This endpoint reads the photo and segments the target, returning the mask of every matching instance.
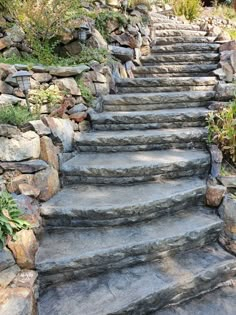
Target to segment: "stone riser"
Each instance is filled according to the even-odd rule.
[[[196,72],[197,73],[185,72],[177,72],[171,74],[172,77],[191,77],[189,76],[196,77],[203,77],[207,76],[214,77],[216,76],[211,72],[204,72],[200,73]],[[148,78],[169,77],[170,75],[169,73],[156,73],[152,72],[151,68],[150,67],[150,72],[142,72],[144,73],[140,72],[142,71],[134,73],[135,78]]]
[[[206,122],[200,120],[195,122],[194,121],[190,122],[173,122],[153,123],[146,123],[142,124],[138,123],[134,124],[123,124],[119,123],[119,124],[115,123],[105,124],[92,124],[93,130],[102,131],[107,131],[128,130],[144,130],[153,129],[174,128],[184,128],[191,127],[189,128],[196,127],[204,127],[206,126]]]
[[[152,54],[164,54],[171,53],[169,54],[178,53],[182,53],[186,55],[186,51],[188,55],[189,54],[203,53],[204,54],[214,52],[218,52],[220,45],[218,44],[200,44],[202,43],[190,44],[192,43],[187,44],[181,43],[182,44],[175,43],[177,44],[170,45],[152,46],[151,50]]]
[[[154,67],[158,64],[167,66],[172,65],[178,64],[179,65],[185,66],[190,65],[194,65],[197,63],[200,65],[210,65],[213,63],[217,63],[221,60],[217,59],[219,58],[215,59],[193,61],[178,61],[174,59],[171,62],[170,60],[165,62],[159,62],[157,56],[156,60],[152,58],[145,60],[142,61],[142,65],[145,66],[149,66]],[[184,59],[187,60],[187,59],[188,58]]]
[[[162,63],[163,64],[170,63],[177,63],[177,64],[181,63],[185,63],[188,65],[192,64],[213,63],[217,62],[220,60],[219,55],[218,53],[201,53],[187,54],[177,53],[175,54],[153,54],[149,56],[141,58],[141,62],[145,65],[145,63],[150,63],[157,64]]]
[[[178,86],[174,87],[170,86],[162,87],[119,87],[118,89],[118,93],[122,94],[123,93],[143,93],[162,92],[172,92],[191,91],[214,91],[215,85],[211,85],[207,86]]]
[[[163,173],[159,173],[153,169],[152,175],[135,176],[113,177],[110,175],[106,177],[104,176],[98,177],[100,176],[89,176],[81,175],[83,176],[78,175],[72,176],[74,175],[68,175],[64,174],[62,178],[63,185],[86,184],[98,185],[102,184],[103,185],[108,185],[112,184],[117,185],[140,183],[159,180],[160,178],[164,180],[165,179],[174,179],[182,177],[200,176],[204,179],[209,170],[210,164],[204,165],[204,162],[203,165],[197,167],[191,166],[189,170],[186,166],[182,170],[170,171],[163,171]],[[142,173],[141,171],[140,169],[140,173]]]
[[[131,209],[117,209],[111,213],[104,212],[100,211],[96,213],[82,212],[78,212],[78,215],[67,215],[43,216],[44,225],[49,229],[54,227],[63,229],[71,227],[88,227],[113,226],[135,224],[140,222],[159,218],[166,215],[170,216],[184,209],[191,209],[193,205],[198,206],[204,205],[205,201],[205,187],[188,192],[180,193],[170,197],[168,200],[163,200],[140,206],[141,207],[136,206],[131,213]]]
[[[177,37],[181,36],[198,37],[203,37],[207,35],[208,34],[204,31],[185,30],[157,30],[153,33],[156,35],[154,38],[157,36],[157,37]]]
[[[116,112],[123,111],[121,112],[142,111],[149,111],[163,109],[171,109],[184,108],[205,107],[207,108],[212,102],[203,101],[201,102],[196,102],[192,103],[192,102],[172,103],[165,103],[163,100],[163,103],[157,104],[147,104],[143,105],[139,104],[135,105],[136,104],[126,105],[104,105],[103,107],[104,111],[111,112]]]
[[[114,247],[102,249],[97,253],[93,252],[88,252],[84,257],[79,255],[80,253],[75,252],[74,256],[68,256],[65,261],[55,261],[53,264],[49,263],[41,263],[38,258],[37,266],[41,279],[41,289],[47,286],[66,281],[78,279],[82,279],[112,270],[112,271],[154,260],[161,260],[166,257],[173,256],[181,251],[183,252],[207,245],[216,242],[223,225],[221,221],[206,224],[200,227],[195,228],[194,232],[187,232],[183,227],[183,232],[177,232],[173,236],[162,239],[151,239],[138,243],[137,242],[117,245],[115,249]],[[79,233],[81,231],[72,228],[70,233]],[[49,232],[52,233],[53,229]],[[65,233],[67,234],[69,230]]]
[[[170,22],[166,21],[167,22],[157,23],[158,22],[153,23],[153,28],[157,30],[191,30],[199,31],[200,29],[201,28],[197,25],[186,24]]]
[[[215,37],[197,37],[185,36],[167,37],[160,37],[156,36],[152,41],[153,45],[171,45],[181,43],[213,43],[215,39]]]

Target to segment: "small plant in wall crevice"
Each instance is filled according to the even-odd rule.
[[[21,210],[18,207],[12,196],[9,193],[5,192],[1,192],[0,195],[0,249],[2,249],[6,243],[8,238],[15,240],[16,231],[17,232],[21,230],[30,228],[30,224],[26,221],[21,218],[22,214]]]

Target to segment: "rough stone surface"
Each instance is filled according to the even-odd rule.
[[[40,191],[39,197],[38,198],[42,201],[46,201],[48,200],[59,191],[60,186],[58,172],[51,166],[46,169],[42,171],[36,173],[33,180],[35,187],[37,187]]]
[[[52,166],[57,170],[59,169],[58,156],[58,150],[54,145],[52,141],[49,137],[43,136],[40,140],[41,150],[40,155],[41,159],[45,161],[50,165]]]
[[[227,238],[230,240],[236,241],[236,211],[235,213],[236,205],[236,199],[232,198],[230,195],[226,195],[222,204],[219,210],[219,213],[221,217],[224,222],[224,232]]]
[[[56,195],[42,206],[41,213],[49,226],[75,226],[118,225],[124,223],[140,221],[144,219],[158,217],[178,211],[189,206],[203,202],[205,191],[205,181],[194,178],[192,179],[183,179],[150,183],[140,184],[132,186],[128,185],[120,186],[105,186],[79,185],[71,187],[65,187]]]
[[[0,252],[0,272],[8,268],[13,266],[15,263],[15,261],[11,253],[7,248],[3,248]]]
[[[19,134],[15,136],[10,139],[2,137],[0,143],[0,161],[19,161],[32,158],[36,159],[39,157],[40,151],[40,141],[39,137],[36,133],[32,131],[27,131],[29,132]]]
[[[218,100],[227,101],[232,100],[235,94],[235,84],[233,83],[223,83],[219,82],[216,88],[216,100]]]
[[[71,121],[70,120],[55,118],[49,117],[45,117],[44,119],[44,123],[50,128],[52,133],[55,138],[59,140],[59,141],[63,146],[64,152],[68,152],[72,151],[72,145],[74,134],[73,125]]]
[[[46,163],[42,160],[29,160],[31,161],[13,162],[0,162],[0,167],[6,171],[13,170],[17,170],[24,174],[31,174],[47,168],[47,163]]]
[[[64,79],[59,79],[54,81],[54,82],[58,87],[60,90],[69,92],[72,95],[76,96],[80,96],[81,94],[80,90],[74,78],[62,78]]]
[[[16,241],[12,241],[8,242],[8,246],[12,252],[15,258],[18,265],[19,266],[24,269],[34,269],[35,267],[35,255],[38,249],[38,244],[34,234],[32,230],[23,230],[16,233]]]
[[[1,94],[0,97],[0,107],[3,106],[11,105],[15,105],[19,103],[22,104],[23,100],[15,96],[6,94]]]
[[[35,121],[30,121],[29,123],[32,127],[33,129],[39,136],[50,135],[51,133],[50,129],[40,120],[33,120]]]
[[[40,190],[36,187],[31,184],[31,185],[27,183],[22,183],[20,184],[19,185],[19,190],[21,194],[32,197],[37,198],[39,195],[40,194]]]
[[[36,259],[36,265],[39,273],[47,273],[48,275],[57,273],[58,279],[60,278],[59,274],[65,274],[70,271],[82,276],[86,276],[95,272],[104,271],[111,266],[119,268],[135,263],[142,262],[152,259],[159,259],[166,256],[189,248],[191,243],[191,248],[196,247],[201,243],[202,245],[210,241],[214,241],[217,235],[222,228],[222,222],[218,218],[196,210],[192,213],[181,212],[168,218],[163,218],[130,226],[122,226],[103,229],[94,228],[79,230],[75,228],[59,231],[49,232],[44,235]],[[52,244],[58,244],[56,247]],[[99,249],[96,247],[99,243]]]
[[[47,290],[42,297],[39,306],[39,314],[44,315],[55,314],[62,315],[66,314],[77,315],[100,313],[101,314],[122,314],[137,313],[144,314],[148,311],[154,311],[174,302],[178,302],[188,297],[194,297],[200,293],[214,288],[220,282],[228,280],[230,276],[234,275],[235,261],[234,257],[224,251],[218,246],[214,246],[187,252],[185,255],[181,253],[173,258],[166,259],[162,262],[158,261],[129,268],[84,280],[67,283],[61,285]],[[228,275],[226,269],[232,269]],[[77,304],[80,307],[78,312]],[[102,300],[102,304],[97,302]]]
[[[48,73],[34,73],[32,77],[33,77],[33,79],[41,83],[49,82],[52,78],[52,77],[53,76]]]
[[[36,315],[36,311],[34,298],[31,290],[26,288],[8,288],[4,290],[0,290],[0,313],[6,315]]]
[[[5,289],[13,280],[16,276],[20,270],[20,268],[16,265],[14,265],[0,272],[0,292],[1,290],[1,289]]]
[[[75,76],[80,74],[85,71],[88,71],[90,68],[88,66],[84,65],[78,65],[80,66],[70,67],[50,67],[50,74],[55,76],[62,77],[66,77]]]
[[[15,126],[14,126],[7,124],[0,124],[0,137],[13,138],[11,137],[15,136],[19,134],[19,129]]]
[[[226,194],[226,187],[225,187],[221,185],[216,185],[208,184],[206,194],[206,201],[208,206],[214,207],[218,207],[221,203],[225,194]]]

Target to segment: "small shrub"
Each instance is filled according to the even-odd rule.
[[[215,5],[214,8],[214,13],[213,11],[214,16],[217,16],[224,19],[229,19],[231,20],[236,19],[236,12],[233,7],[228,5],[222,4],[220,5]]]
[[[102,63],[106,62],[110,54],[109,53],[107,49],[101,48],[93,48],[87,47],[83,45],[82,51],[81,51],[76,60],[78,64],[79,63],[82,63],[87,64],[92,61],[96,61],[100,63]]]
[[[184,15],[185,16],[187,20],[192,21],[196,19],[200,14],[202,10],[202,4],[201,0],[174,0],[173,3],[173,8],[176,15],[180,16]]]
[[[0,109],[0,123],[5,124],[9,124],[14,125],[19,127],[24,125],[25,124],[30,121],[38,118],[38,116],[36,115],[31,114],[26,107],[18,106],[8,105],[1,108]]]
[[[31,110],[33,114],[39,116],[43,105],[46,105],[49,112],[56,108],[55,107],[61,103],[63,97],[63,93],[59,90],[57,86],[52,86],[47,89],[45,89],[42,87],[36,90],[31,90],[30,92],[30,96]]]
[[[6,192],[1,192],[0,195],[0,248],[3,248],[5,244],[8,237],[12,238],[14,241],[16,232],[17,232],[24,229],[28,229],[31,225],[26,221],[21,218],[22,214],[21,210],[20,210],[10,194]]]
[[[232,40],[236,40],[236,29],[226,29],[226,30],[229,34],[230,35]]]
[[[117,21],[120,27],[121,26],[126,26],[128,22],[126,17],[122,14],[120,12],[112,11],[101,11],[97,16],[95,20],[95,25],[97,29],[105,39],[109,40],[109,30],[107,26],[108,21]]]
[[[80,89],[82,97],[83,97],[86,102],[86,103],[90,104],[92,102],[94,98],[91,91],[90,90],[85,84],[83,80],[81,79],[80,78],[77,82],[78,85]]]
[[[207,119],[208,123],[209,137],[209,141],[218,145],[227,159],[232,160],[236,164],[236,100],[229,105],[230,106],[220,108],[216,111],[209,114]]]

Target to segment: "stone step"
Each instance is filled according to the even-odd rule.
[[[43,286],[54,283],[76,278],[82,278],[97,274],[101,272],[106,272],[110,269],[114,270],[123,268],[131,265],[140,263],[173,255],[180,251],[182,252],[216,241],[219,233],[222,229],[222,221],[215,215],[205,213],[203,208],[199,208],[189,212],[181,211],[172,216],[128,226],[81,228],[53,229],[46,231],[41,241],[41,244],[36,256],[36,267],[41,276],[41,280]]]
[[[194,205],[198,205],[203,204],[206,187],[205,180],[201,180],[197,178],[185,179],[180,179],[157,182],[132,185],[114,186],[75,185],[75,186],[64,187],[57,195],[42,205],[41,210],[41,214],[47,227],[67,227],[72,226],[76,227],[95,226],[110,226],[135,223],[141,221],[148,220],[166,215],[170,215],[181,210],[190,208]]]
[[[125,79],[117,81],[118,93],[136,93],[134,92],[141,93],[169,92],[174,92],[190,90],[195,91],[213,91],[215,86],[218,81],[215,77],[180,77],[168,78],[170,77],[165,78],[161,77],[153,78],[143,78]]]
[[[199,37],[201,36],[194,37],[194,35],[192,36],[187,36],[181,35],[183,36],[178,36],[170,37],[172,36],[165,37],[161,37],[157,36],[153,39],[152,44],[155,45],[170,45],[178,43],[184,43],[182,44],[189,43],[214,43],[216,37],[205,37],[207,36]]]
[[[199,63],[202,64],[211,64],[219,61],[219,54],[217,53],[183,53],[171,53],[167,54],[154,54],[140,58],[143,65],[153,64],[153,65],[161,63],[180,63],[188,65],[193,64]]]
[[[164,110],[150,111],[128,112],[106,112],[98,113],[93,110],[90,110],[89,113],[92,123],[93,129],[102,131],[111,130],[137,130],[171,128],[199,127],[206,126],[206,117],[210,110],[203,108],[182,108],[180,109],[174,109]]]
[[[153,110],[160,109],[175,108],[188,107],[188,105],[182,103],[199,103],[199,107],[203,102],[205,107],[206,101],[212,101],[214,98],[216,93],[213,91],[186,91],[184,92],[175,92],[165,93],[167,92],[159,93],[131,93],[125,94],[107,95],[103,96],[102,106],[105,111],[123,111],[125,107],[129,111],[132,107],[129,105],[134,105],[139,111],[141,106],[137,107],[138,105],[142,105],[143,110]],[[189,107],[196,107],[193,106],[190,104]],[[154,106],[149,106],[152,104]]]
[[[207,32],[203,31],[195,30],[182,30],[174,29],[170,29],[168,30],[157,30],[155,31],[155,35],[158,37],[183,37],[181,36],[188,37],[186,36],[193,37],[203,37],[207,35]],[[154,39],[155,41],[155,38]]]
[[[235,277],[232,282],[231,280],[224,283],[222,287],[215,290],[207,293],[189,301],[183,303],[179,305],[172,306],[156,312],[152,315],[184,315],[189,314],[206,315],[235,315],[236,303],[236,298]]]
[[[154,54],[172,53],[179,52],[184,53],[189,52],[187,53],[194,52],[192,53],[201,52],[216,52],[219,50],[220,44],[212,43],[175,43],[177,44],[167,45],[163,45],[153,46],[151,50]]]
[[[210,74],[214,77],[213,71],[217,68],[217,64],[201,65],[202,64],[189,65],[169,64],[167,65],[145,66],[141,66],[136,68],[134,71],[134,75],[140,77],[162,77],[160,76],[165,75],[169,78],[168,79],[175,76],[182,77],[188,75],[186,76],[191,77],[194,75],[199,77],[200,76],[209,77],[209,73]]]
[[[183,176],[190,176],[207,174],[209,167],[209,155],[207,152],[199,150],[180,150],[174,149],[172,150],[150,151],[122,152],[106,154],[108,153],[80,153],[76,156],[62,165],[63,179],[65,184],[78,184],[82,183],[87,184],[127,184],[131,183],[155,180],[161,176],[164,178],[177,178]]]
[[[190,24],[178,23],[171,21],[167,21],[165,22],[160,22],[162,23],[154,22],[153,25],[152,25],[155,30],[189,30],[200,31],[200,26],[198,25]]]
[[[144,132],[141,130],[125,130],[121,133],[120,131],[102,131],[86,133],[76,133],[74,139],[74,148],[81,152],[115,152],[126,151],[149,150],[177,147],[179,143],[183,147],[189,147],[189,143],[193,145],[200,142],[205,147],[205,141],[207,138],[207,128],[179,128],[177,129],[168,129],[146,130]]]
[[[226,252],[217,245],[212,245],[204,248],[186,252],[185,255],[181,252],[174,257],[164,259],[162,262],[156,261],[103,274],[83,280],[65,283],[48,289],[41,296],[39,300],[39,315],[84,315],[139,314],[148,314],[152,311],[160,309],[170,304],[196,296],[204,292],[213,290],[218,284],[224,282],[236,274],[236,262],[235,257]],[[214,315],[216,315],[224,314],[215,312]],[[53,243],[51,248],[55,248],[55,243]],[[198,313],[184,313],[189,315]],[[208,312],[203,315],[211,315]]]
[[[173,103],[175,102],[169,103],[169,102],[145,104],[146,103],[134,105],[136,104],[131,104],[125,105],[127,104],[121,105],[104,105],[104,108],[106,112],[129,112],[150,111],[154,111],[164,109],[171,109],[186,108],[184,109],[191,108],[195,108],[195,107],[199,108],[203,107],[207,108],[214,102],[210,101],[197,101],[193,102],[183,102]],[[170,95],[173,92],[169,92]]]

